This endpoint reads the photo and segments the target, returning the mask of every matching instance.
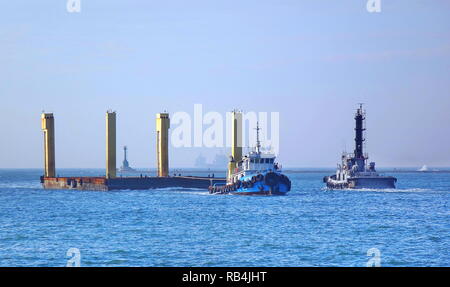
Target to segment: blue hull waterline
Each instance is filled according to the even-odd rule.
[[[291,182],[288,177],[283,174],[278,172],[271,172],[261,173],[250,176],[250,175],[242,177],[240,180],[232,184],[215,184],[214,186],[210,187],[209,192],[213,194],[221,194],[244,195],[286,195],[291,189]]]
[[[396,188],[395,184],[397,181],[396,177],[387,176],[369,177],[365,178],[361,177],[349,178],[345,181],[337,181],[335,175],[330,177],[328,176],[324,178],[324,182],[326,183],[328,188],[333,189],[346,189],[350,188],[355,189],[392,189]]]

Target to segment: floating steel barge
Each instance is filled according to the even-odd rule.
[[[92,177],[80,176],[60,177],[56,176],[55,165],[55,147],[54,124],[54,118],[52,113],[43,113],[41,117],[42,127],[44,134],[44,160],[45,164],[44,175],[40,178],[43,188],[48,189],[64,189],[105,191],[114,190],[141,190],[172,187],[206,189],[210,186],[216,184],[222,184],[226,183],[226,179],[222,178],[194,176],[169,176],[168,136],[170,124],[169,115],[166,113],[159,113],[156,118],[157,154],[157,176],[151,177],[146,176],[134,177],[118,177],[116,165],[116,113],[109,110],[106,114],[106,175],[103,177]]]
[[[121,190],[143,190],[161,188],[167,188],[174,187],[185,188],[208,189],[209,186],[216,184],[223,184],[227,181],[225,179],[206,177],[182,176],[178,176],[174,177],[119,177],[107,179],[106,177],[41,177],[41,183],[45,189],[63,189],[86,190],[100,191]]]

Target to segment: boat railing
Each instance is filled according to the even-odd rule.
[[[355,154],[354,153],[350,153],[344,152],[343,151],[342,158],[355,158]],[[363,156],[363,158],[367,160],[368,158],[369,160],[369,156],[368,153],[364,153]]]

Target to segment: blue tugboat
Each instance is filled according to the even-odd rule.
[[[338,165],[336,174],[324,177],[323,181],[324,181],[329,189],[394,189],[397,181],[396,177],[380,175],[375,168],[375,162],[370,162],[368,165],[368,154],[363,152],[364,133],[365,129],[364,123],[365,117],[365,113],[361,103],[355,115],[355,121],[356,125],[355,130],[355,150],[353,154],[345,153],[341,156],[342,163]]]
[[[282,173],[281,166],[275,162],[276,157],[275,154],[261,151],[261,144],[259,138],[259,125],[257,125],[257,140],[256,147],[249,153],[241,158],[243,159],[236,162],[236,167],[233,172],[229,174],[226,184],[216,184],[209,187],[209,193],[214,194],[253,195],[285,195],[291,190],[291,182],[289,178]]]

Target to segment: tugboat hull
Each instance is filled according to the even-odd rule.
[[[345,181],[339,181],[335,180],[331,177],[325,177],[323,181],[327,184],[327,188],[332,189],[395,189],[396,187],[395,185],[397,180],[395,177],[387,176],[379,176],[375,177],[360,177],[350,178]]]
[[[396,178],[392,177],[382,177],[378,178],[356,178],[350,181],[350,185],[353,188],[359,189],[363,188],[374,189],[393,189],[395,188]]]
[[[277,192],[271,193],[267,191],[260,191],[256,192],[246,191],[239,191],[237,192],[231,192],[228,194],[232,195],[236,195],[249,196],[253,195],[262,196],[282,196],[288,194],[285,192]]]
[[[276,195],[286,195],[290,190],[290,188],[286,185],[281,183],[277,186],[271,187],[263,184],[254,186],[254,187],[245,189],[241,188],[234,191],[229,192],[230,194],[235,195],[263,195],[267,196]]]
[[[291,182],[287,176],[280,174],[276,174],[271,172],[263,176],[255,176],[250,180],[245,181],[240,181],[236,183],[222,185],[220,184],[215,184],[208,189],[211,194],[220,194],[243,195],[262,195],[266,196],[275,195],[286,195],[290,191],[291,187]]]

